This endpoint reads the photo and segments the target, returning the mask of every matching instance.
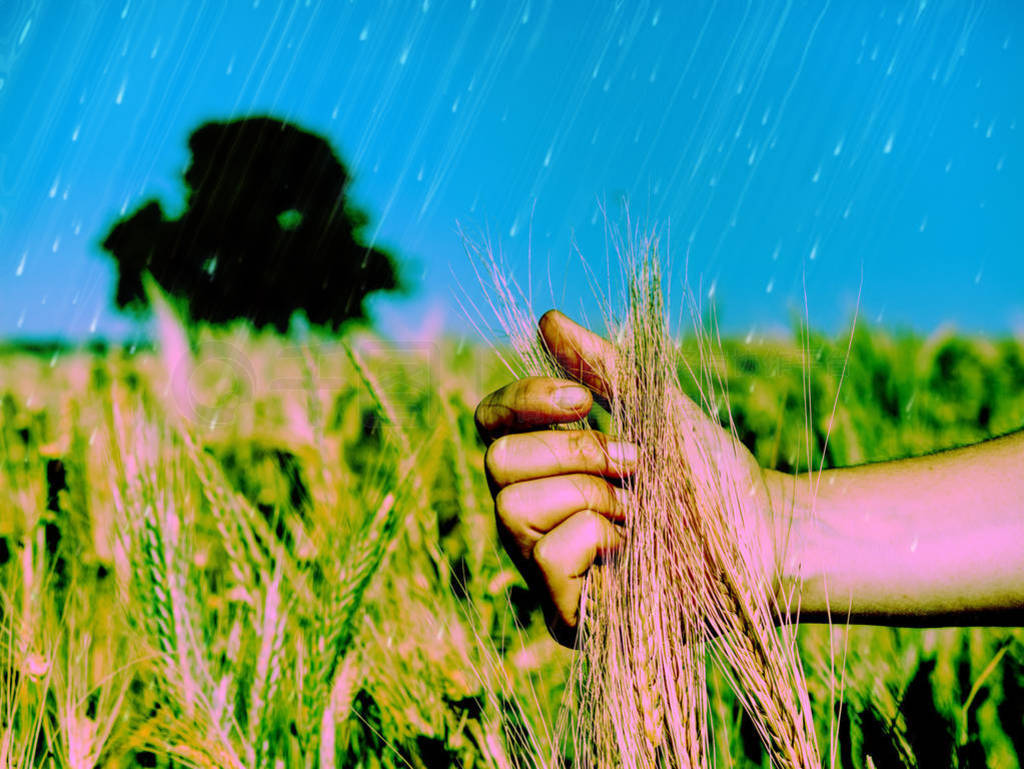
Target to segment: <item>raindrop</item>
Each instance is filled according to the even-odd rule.
[[[54,254],[58,251],[60,243],[60,236],[57,236],[54,240],[53,244],[51,249]]]
[[[416,179],[418,182],[422,182],[424,178],[424,168],[425,167],[421,166],[418,171]]]
[[[460,97],[456,97],[451,106],[451,110],[452,114],[457,113],[459,107],[460,101]]]
[[[32,23],[31,19],[27,20],[19,38],[18,45],[24,44]]]
[[[519,225],[519,221],[518,216],[513,222],[509,230],[509,237],[515,238],[518,232]]]
[[[155,59],[159,51],[161,40],[160,38],[157,38],[151,50],[150,57],[151,59]]]
[[[403,66],[407,63],[411,47],[407,46],[403,48],[399,57],[399,64]]]
[[[922,219],[922,220],[919,226],[919,232],[924,232],[927,226],[928,220],[927,214]]]
[[[24,323],[25,317],[25,310],[22,310],[18,318],[17,323],[17,328],[22,328]]]
[[[974,282],[976,285],[981,283],[980,282],[982,277],[982,270],[979,269],[974,278]]]
[[[26,264],[27,255],[27,251],[23,252],[23,253],[16,269],[15,275],[19,277],[23,274]]]
[[[775,247],[771,256],[772,261],[777,261],[780,254],[781,246],[781,241]]]
[[[986,139],[990,139],[992,137],[994,129],[994,121],[989,124],[989,125],[986,131],[985,136]]]
[[[651,26],[656,27],[660,21],[661,9],[662,8],[658,8],[654,13],[651,20]]]
[[[769,107],[765,109],[765,110],[762,116],[761,123],[762,126],[766,125],[768,121],[770,114],[771,108]]]
[[[998,172],[1002,172],[1004,166],[1005,156],[999,158],[994,169]]]
[[[755,146],[751,151],[748,157],[748,165],[751,166],[754,164],[757,149]]]
[[[552,158],[553,148],[552,144],[548,149],[544,158],[543,163],[543,167],[549,167]]]
[[[49,191],[48,196],[51,199],[55,197],[59,186],[60,180],[60,176],[59,173],[54,180]]]
[[[81,125],[77,125],[74,130],[71,139],[72,142],[77,142],[80,132]]]
[[[952,165],[952,159],[948,160],[945,166],[944,170],[947,174],[951,171]]]
[[[716,293],[717,285],[717,278],[713,279],[709,288],[707,294],[708,299],[712,299]]]
[[[100,314],[99,308],[97,309],[91,321],[89,328],[89,333],[93,335],[96,331]]]
[[[839,156],[842,151],[844,143],[844,139],[840,138],[837,142],[833,150],[833,156]]]
[[[75,223],[73,231],[76,236],[80,234],[82,225],[80,221]]]
[[[531,9],[529,3],[527,3],[524,9],[521,19],[521,23],[525,25],[529,22],[530,14]]]
[[[812,177],[812,183],[816,183],[820,180],[821,172],[821,167],[819,166],[816,170]]]
[[[809,259],[813,261],[817,256],[819,246],[819,242],[820,241],[816,240],[812,247],[809,255]]]
[[[339,110],[339,106],[337,104],[333,109],[331,115],[331,119],[333,120],[337,119],[338,114]]]
[[[130,0],[128,0],[122,10],[121,15],[122,20],[126,18],[130,7]]]
[[[125,92],[126,81],[122,81],[121,86],[114,102],[119,105],[122,104]]]
[[[883,149],[883,154],[891,154],[892,150],[894,138],[894,134],[890,134],[887,140]]]
[[[226,71],[226,75],[230,76],[233,72],[233,70],[235,65],[236,57],[233,55],[227,66]]]
[[[359,35],[359,41],[362,42],[367,40],[369,32],[369,26],[367,23],[362,29]]]
[[[768,294],[772,293],[774,286],[774,278],[770,279],[766,286],[765,291]]]
[[[429,11],[430,7],[430,1],[428,0],[423,0],[422,7],[422,11],[423,13],[427,13]]]

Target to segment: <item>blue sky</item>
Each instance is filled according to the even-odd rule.
[[[761,334],[785,326],[805,305],[813,325],[835,333],[850,322],[859,293],[862,319],[929,332],[945,324],[988,333],[1024,332],[1024,12],[1014,2],[565,2],[476,0],[399,2],[65,2],[58,0],[4,0],[0,10],[0,336],[124,337],[134,325],[112,308],[113,271],[97,245],[114,221],[152,196],[179,211],[188,134],[203,121],[268,113],[327,136],[354,172],[353,199],[369,212],[376,240],[401,255],[416,291],[411,298],[373,304],[379,323],[395,337],[469,328],[456,297],[481,298],[456,227],[489,232],[521,281],[530,266],[537,309],[556,304],[575,316],[597,314],[580,254],[595,275],[607,274],[606,217],[620,223],[625,199],[634,218],[659,226],[671,253],[673,282],[680,285],[685,263],[692,287],[715,296],[725,332]]]

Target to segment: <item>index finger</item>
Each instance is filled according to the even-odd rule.
[[[575,382],[547,377],[528,377],[516,381],[486,396],[478,405],[475,414],[476,425],[482,439],[487,443],[508,433],[544,427],[552,424],[573,422],[585,416],[591,408],[592,398],[588,390]]]

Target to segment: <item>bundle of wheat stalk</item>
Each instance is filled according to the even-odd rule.
[[[590,372],[589,382],[602,381],[615,433],[639,445],[639,463],[627,485],[632,493],[623,528],[624,542],[615,557],[588,573],[581,603],[576,656],[571,678],[571,715],[560,727],[569,730],[578,767],[704,767],[713,765],[705,672],[708,659],[720,665],[757,730],[775,767],[820,767],[819,752],[795,636],[794,593],[778,585],[775,540],[786,528],[758,503],[767,497],[759,472],[734,435],[711,421],[680,389],[676,348],[672,341],[656,237],[632,234],[616,243],[626,289],[625,311],[617,323],[606,308],[606,321],[615,338],[613,364]],[[485,281],[497,299],[491,303],[520,360],[506,364],[519,375],[565,376],[538,338],[530,301],[489,249],[471,248],[471,257],[484,267]],[[705,359],[711,345],[697,308],[691,310],[702,360],[691,369],[706,408],[728,408],[726,393]]]

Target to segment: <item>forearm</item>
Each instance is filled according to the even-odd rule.
[[[777,519],[789,523],[782,567],[783,583],[800,587],[802,620],[823,621],[831,614],[833,621],[878,624],[915,625],[977,624],[1024,624],[1024,431],[977,445],[917,458],[795,476],[769,471],[764,474]]]

